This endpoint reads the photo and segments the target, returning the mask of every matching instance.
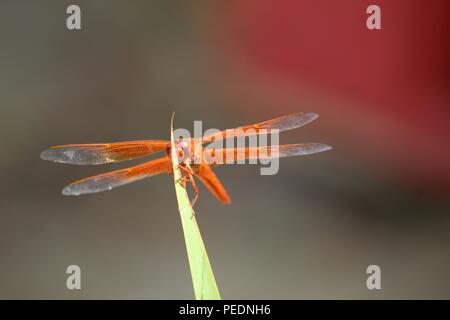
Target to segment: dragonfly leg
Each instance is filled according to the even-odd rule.
[[[178,165],[178,168],[181,169],[182,173],[181,171],[181,178],[180,176],[177,180],[177,182],[188,182],[190,180],[184,176],[186,176],[185,170],[188,170],[181,165]],[[169,175],[173,176],[173,172],[172,170],[169,174]],[[185,186],[187,184],[183,183],[184,188]]]
[[[192,169],[189,168],[183,165],[180,165],[178,166],[181,171],[185,174],[187,175],[192,174]]]
[[[186,187],[186,182],[190,182],[193,188],[194,194],[194,199],[192,199],[190,203],[192,208],[193,208],[199,196],[199,191],[193,176],[193,171],[191,167],[189,166],[179,165],[180,170],[181,170],[184,177],[180,177],[179,181],[183,181],[183,186]]]
[[[181,177],[177,180],[179,181],[184,182],[190,182],[189,178]]]
[[[191,207],[193,208],[199,196],[199,191],[193,176],[192,174],[189,174],[189,181],[191,184],[193,188],[194,192],[194,198],[195,199],[191,200]]]

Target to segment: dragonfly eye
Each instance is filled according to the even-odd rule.
[[[184,140],[181,140],[177,142],[177,155],[179,163],[181,163],[186,162],[189,158],[189,146],[188,142]]]

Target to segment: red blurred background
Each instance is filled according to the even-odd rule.
[[[332,134],[340,147],[351,153],[362,162],[369,162],[411,184],[444,195],[450,191],[450,66],[450,21],[448,17],[450,2],[443,0],[427,1],[413,0],[383,1],[317,1],[231,0],[214,6],[213,14],[208,16],[209,40],[217,45],[213,56],[220,59],[216,72],[222,84],[235,93],[236,105],[253,106],[252,113],[272,115],[275,105],[280,114],[297,111],[300,102],[301,110],[313,110],[321,115],[321,121],[328,134]],[[368,30],[366,26],[366,8],[371,4],[377,4],[381,9],[381,30]]]

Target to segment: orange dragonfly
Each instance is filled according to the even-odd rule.
[[[331,149],[329,145],[318,143],[289,144],[274,146],[235,148],[212,148],[202,147],[207,143],[242,136],[258,135],[269,130],[285,131],[301,127],[318,118],[317,113],[305,113],[301,112],[250,125],[221,131],[201,138],[179,139],[175,141],[176,152],[182,174],[182,182],[185,187],[187,181],[192,185],[195,195],[191,205],[194,205],[199,193],[194,179],[195,175],[219,201],[225,204],[229,204],[231,200],[225,189],[216,176],[212,168],[224,163],[226,161],[216,161],[211,163],[194,161],[194,153],[191,154],[193,143],[198,143],[201,147],[202,156],[217,159],[225,158],[235,160],[256,159],[305,155],[326,151]],[[166,152],[163,157],[131,167],[97,175],[73,182],[63,189],[63,195],[77,195],[101,192],[162,173],[172,175],[171,142],[166,140],[142,140],[122,142],[93,144],[71,144],[51,147],[40,154],[42,159],[55,162],[79,165],[97,165],[134,159],[160,152]]]

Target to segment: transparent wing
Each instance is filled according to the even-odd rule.
[[[148,177],[161,173],[169,173],[172,169],[171,161],[169,157],[164,157],[143,164],[128,168],[98,175],[77,181],[65,187],[62,192],[65,195],[77,195],[100,192],[110,190],[113,188],[120,186]]]
[[[293,114],[289,115],[280,117],[266,121],[251,125],[242,126],[237,128],[224,130],[207,136],[201,139],[201,143],[205,143],[220,140],[231,138],[238,136],[248,136],[260,134],[262,130],[270,130],[277,129],[281,132],[301,127],[313,121],[318,118],[318,114],[310,112],[305,113],[303,112]]]
[[[260,147],[232,148],[219,149],[211,148],[212,149],[205,148],[203,156],[206,163],[210,165],[217,165],[234,162],[247,159],[255,159],[280,158],[284,157],[306,155],[326,151],[332,149],[332,147],[328,145],[319,143],[306,143],[302,144],[290,144],[275,146]]]
[[[165,150],[169,145],[169,141],[157,140],[143,140],[141,141],[133,141],[112,143],[96,144],[71,144],[52,147],[44,151],[40,155],[42,159],[56,162],[80,165],[95,165],[134,159]]]

